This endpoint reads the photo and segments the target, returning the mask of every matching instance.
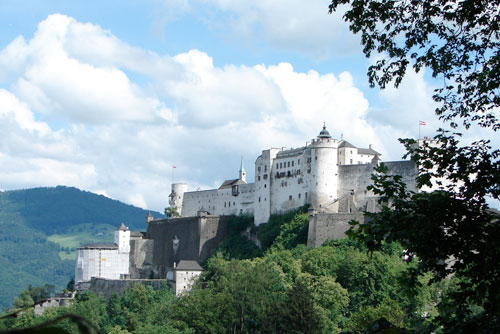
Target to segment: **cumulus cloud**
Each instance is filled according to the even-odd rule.
[[[206,21],[211,28],[234,33],[236,38],[257,43],[264,41],[271,46],[280,49],[298,51],[303,54],[312,55],[318,58],[328,57],[332,54],[341,55],[349,54],[360,51],[359,39],[350,33],[347,25],[342,20],[343,11],[338,11],[332,14],[328,14],[328,6],[331,2],[327,0],[312,0],[308,1],[294,0],[243,0],[239,1],[227,0],[200,0],[195,1],[206,6],[208,14],[212,13],[209,9],[216,8],[216,14],[206,15]]]
[[[380,140],[381,116],[371,110],[368,101],[354,83],[349,73],[321,74],[315,71],[299,72],[290,63],[215,66],[211,56],[199,50],[190,50],[173,56],[163,55],[129,45],[98,25],[79,22],[70,17],[55,14],[42,21],[30,41],[19,36],[0,51],[0,80],[7,89],[0,90],[0,145],[0,189],[64,184],[98,192],[120,200],[144,207],[160,210],[167,205],[172,177],[172,165],[176,165],[175,180],[188,183],[191,190],[218,186],[224,179],[237,177],[240,157],[244,157],[250,180],[253,175],[253,163],[262,150],[271,147],[298,147],[316,136],[324,121],[335,138],[342,136],[357,146],[366,147],[370,143],[384,154],[384,140]],[[228,10],[244,12],[244,2],[238,5],[220,1],[219,6]],[[388,104],[396,106],[403,101],[397,93],[388,92],[385,97]],[[406,127],[407,123],[383,122],[386,133]],[[265,3],[258,1],[250,7],[264,8]],[[409,108],[421,98],[417,97],[407,102]],[[62,126],[53,126],[54,122],[62,122]]]

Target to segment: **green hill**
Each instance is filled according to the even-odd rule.
[[[40,188],[0,192],[0,267],[0,308],[11,305],[14,298],[30,284],[34,285],[53,284],[59,289],[65,286],[74,274],[74,248],[84,243],[95,242],[112,242],[114,229],[123,222],[133,230],[146,230],[145,217],[148,211],[110,199],[104,196],[70,187],[59,186],[54,188]],[[151,212],[156,217],[164,217],[159,212]]]

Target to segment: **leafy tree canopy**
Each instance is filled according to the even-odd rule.
[[[361,34],[364,54],[369,58],[373,52],[383,53],[387,56],[369,67],[368,74],[370,86],[378,85],[383,88],[393,80],[396,87],[400,84],[410,64],[417,72],[423,68],[430,68],[433,76],[443,80],[444,84],[435,91],[434,100],[441,104],[436,112],[442,119],[452,121],[451,125],[456,126],[455,120],[459,117],[467,128],[474,122],[484,127],[491,127],[495,130],[500,129],[498,110],[500,103],[499,87],[500,83],[500,35],[499,28],[500,16],[498,0],[393,0],[387,1],[371,0],[332,0],[329,9],[331,14],[344,4],[350,5],[344,16],[345,21],[349,22],[351,31]]]

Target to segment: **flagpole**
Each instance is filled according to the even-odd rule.
[[[174,181],[174,172],[175,166],[172,166],[172,184],[176,183]]]

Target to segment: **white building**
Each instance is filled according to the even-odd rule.
[[[173,184],[169,202],[171,207],[175,207],[182,217],[194,216],[202,208],[215,215],[235,215],[247,213],[254,215],[256,225],[267,222],[271,214],[284,212],[308,204],[319,210],[334,212],[338,211],[341,200],[355,197],[359,207],[365,206],[374,196],[367,192],[365,184],[357,184],[350,179],[353,171],[345,167],[378,163],[381,154],[371,148],[358,148],[344,140],[338,140],[331,137],[325,125],[317,137],[298,149],[273,148],[263,150],[261,155],[255,160],[255,183],[247,183],[245,170],[242,163],[238,179],[227,180],[217,189],[187,192],[187,184]]]
[[[77,255],[75,273],[75,284],[90,281],[92,277],[112,279],[120,279],[128,277],[129,273],[130,236],[130,230],[122,223],[120,227],[114,232],[114,244],[93,244],[83,245],[77,248]]]
[[[187,260],[180,260],[175,270],[175,290],[176,296],[178,296],[185,292],[190,291],[193,285],[199,277],[203,270],[197,261]]]

